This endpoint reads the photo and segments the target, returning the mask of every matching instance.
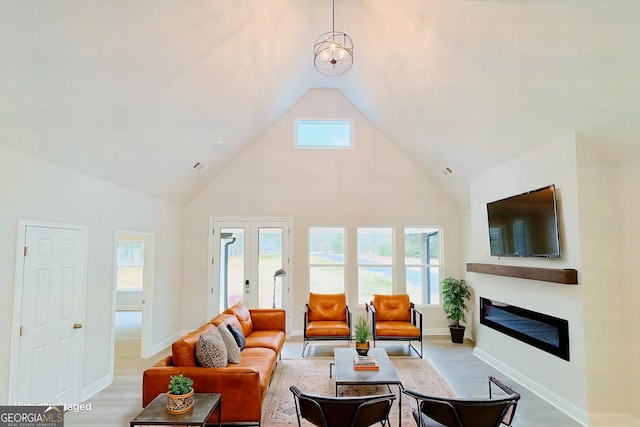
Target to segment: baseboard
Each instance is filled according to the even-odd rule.
[[[640,427],[640,419],[634,417],[628,414],[612,413],[599,413],[597,414],[590,414],[589,417],[590,422],[589,427]]]
[[[113,383],[113,372],[111,372],[96,381],[92,384],[82,389],[80,393],[80,402],[84,402]]]
[[[527,376],[509,366],[482,350],[476,347],[473,352],[474,355],[486,363],[497,369],[537,395],[584,426],[589,426],[589,416],[587,412],[533,380]]]
[[[147,354],[143,355],[143,358],[148,358],[152,357],[158,353],[162,351],[168,347],[174,342],[191,332],[191,330],[187,331],[178,332],[152,347],[151,348],[148,355]]]

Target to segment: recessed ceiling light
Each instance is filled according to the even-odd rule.
[[[432,144],[428,144],[426,147],[427,151],[432,152],[434,152],[436,150],[436,146]]]
[[[217,141],[214,147],[215,149],[219,149],[222,148],[223,142],[224,141],[221,140]]]

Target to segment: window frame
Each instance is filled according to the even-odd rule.
[[[295,117],[293,123],[294,130],[293,147],[294,149],[303,150],[337,150],[335,151],[353,150],[355,147],[354,120],[349,118],[323,118]],[[349,145],[347,146],[314,145],[298,145],[298,125],[303,122],[316,123],[349,123]]]
[[[396,275],[398,264],[396,254],[396,230],[394,226],[381,226],[364,225],[362,226],[357,226],[355,235],[356,255],[355,265],[357,278],[356,285],[356,296],[358,305],[363,304],[360,300],[360,290],[361,286],[360,269],[362,267],[377,267],[390,268],[391,272],[391,283],[390,294],[397,292],[397,284]],[[391,264],[382,264],[360,263],[359,231],[362,229],[385,229],[390,230],[391,236]],[[367,304],[369,301],[365,301]]]
[[[312,275],[311,273],[313,268],[333,268],[338,267],[343,269],[342,281],[343,287],[342,293],[348,294],[347,270],[348,260],[347,261],[348,241],[348,231],[346,226],[308,226],[308,245],[307,249],[308,261],[308,274],[309,292],[322,293],[312,289]],[[311,234],[313,229],[342,229],[343,233],[343,257],[344,259],[342,263],[311,263],[311,243],[312,245]]]
[[[442,302],[440,284],[443,280],[442,273],[444,271],[443,258],[443,252],[442,248],[443,242],[443,226],[410,226],[406,225],[402,227],[402,267],[404,271],[405,292],[408,293],[407,272],[407,268],[426,268],[428,272],[432,269],[438,269],[438,293],[440,297],[438,303],[421,302],[413,301],[417,306],[424,307],[437,307],[442,306]],[[432,264],[430,263],[426,264],[422,263],[410,264],[407,263],[407,256],[406,237],[407,231],[412,229],[430,229],[435,231],[438,236],[438,264]],[[429,291],[427,298],[428,301],[431,293]]]

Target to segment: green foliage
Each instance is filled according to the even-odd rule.
[[[371,330],[368,323],[366,318],[362,316],[359,316],[358,321],[355,326],[355,339],[357,343],[364,343],[368,341],[371,336]]]
[[[470,288],[464,279],[461,280],[449,277],[443,280],[442,285],[443,308],[447,318],[451,323],[451,325],[459,326],[461,321],[466,322],[466,312],[468,309],[466,302],[470,299],[471,295]]]
[[[377,247],[377,254],[381,256],[386,256],[384,257],[392,256],[392,247],[391,243],[392,242],[386,241],[380,243]]]
[[[181,395],[186,394],[190,392],[193,384],[193,381],[189,378],[182,375],[184,374],[175,375],[171,376],[168,391],[170,394],[177,395]]]

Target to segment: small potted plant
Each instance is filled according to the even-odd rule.
[[[371,336],[371,329],[366,318],[362,316],[360,316],[355,326],[355,332],[356,350],[359,355],[367,355],[370,345],[369,340]]]
[[[167,412],[174,414],[180,414],[185,413],[193,409],[194,404],[193,393],[194,395],[193,382],[190,378],[183,376],[183,374],[170,376],[170,380],[167,395],[168,399],[167,404]]]
[[[466,322],[466,312],[468,309],[466,302],[470,300],[471,294],[470,287],[464,279],[456,279],[451,276],[443,280],[442,285],[443,308],[446,316],[449,321],[449,326],[452,342],[457,343],[462,343],[464,339],[465,326],[460,324],[460,321]]]

